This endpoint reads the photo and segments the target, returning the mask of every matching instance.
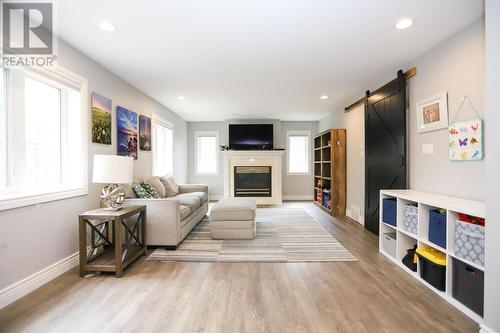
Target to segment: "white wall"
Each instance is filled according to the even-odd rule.
[[[485,198],[485,161],[467,162],[451,162],[448,158],[448,137],[446,129],[421,134],[417,134],[417,121],[415,107],[417,101],[444,91],[448,92],[450,119],[455,115],[462,96],[469,95],[480,114],[484,115],[483,93],[484,63],[484,49],[483,20],[478,20],[415,60],[399,67],[405,69],[412,67],[417,67],[417,75],[408,80],[409,113],[408,118],[408,150],[409,188],[480,200]],[[364,140],[364,106],[346,113],[341,110],[333,111],[319,122],[319,132],[329,128],[347,128],[347,177],[347,209],[361,206],[361,216],[363,216],[364,202],[364,160],[361,156]],[[434,155],[423,155],[421,151],[423,143],[432,143],[434,147]],[[465,120],[473,116],[469,110],[464,110],[459,120]],[[366,89],[374,90],[379,87],[360,87],[360,98]]]
[[[0,212],[0,290],[76,252],[78,244],[77,216],[81,212],[98,207],[100,184],[89,184],[89,194],[84,196]],[[141,114],[151,116],[152,113],[156,113],[174,124],[175,157],[174,174],[181,183],[187,180],[187,123],[155,101],[61,41],[59,47],[59,63],[64,67],[88,79],[89,102],[91,92],[95,91],[111,99],[113,103],[113,120],[112,145],[92,144],[90,134],[90,106],[88,107],[89,179],[91,179],[92,155],[97,154],[116,154],[116,141],[115,106],[120,105]],[[139,159],[135,162],[134,173],[138,176],[147,176],[151,174],[151,153],[139,151]]]
[[[326,117],[320,120],[319,125],[320,132],[330,128],[345,128],[347,136],[346,152],[347,156],[347,181],[346,214],[362,224],[364,224],[364,193],[365,186],[364,182],[365,176],[364,145],[364,105],[361,105],[345,114],[343,110],[332,112]]]
[[[487,181],[486,202],[486,238],[485,243],[486,247],[485,302],[485,326],[490,330],[485,332],[500,332],[500,258],[500,208],[499,201],[500,177],[499,173],[500,167],[500,156],[498,155],[500,139],[500,131],[493,130],[488,133],[486,144],[491,150],[486,163],[486,177]],[[490,128],[496,128],[500,122],[500,101],[499,97],[500,87],[500,0],[487,0],[485,10],[485,33],[486,39],[485,48],[486,70],[485,95],[486,111]]]
[[[311,132],[311,137],[317,133],[317,122],[284,122],[277,120],[229,120],[221,122],[189,122],[188,125],[188,159],[189,163],[188,172],[188,179],[190,183],[202,183],[208,185],[211,198],[218,198],[222,196],[224,191],[223,184],[223,161],[222,154],[219,155],[219,172],[218,176],[198,176],[195,169],[196,165],[195,146],[195,133],[198,131],[219,131],[219,145],[227,145],[229,141],[228,134],[229,124],[240,123],[246,123],[273,124],[274,132],[274,148],[286,148],[286,131],[293,130],[306,130]],[[313,196],[312,186],[313,182],[312,170],[310,175],[286,175],[286,161],[284,157],[283,162],[283,193],[284,199],[304,199],[307,197],[312,200]],[[312,169],[312,157],[311,159],[311,171]]]

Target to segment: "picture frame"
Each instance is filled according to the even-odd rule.
[[[116,106],[117,130],[117,154],[124,156],[130,156],[137,160],[138,158],[138,118],[136,113],[125,108],[120,106]]]
[[[92,121],[91,119],[92,126],[91,130],[92,142],[95,143],[110,145],[112,144],[111,138],[112,134],[112,128],[111,124],[112,120],[111,110],[112,106],[112,100],[96,92],[92,92],[91,97],[91,109]]]
[[[139,119],[139,146],[141,150],[147,151],[151,151],[151,118],[148,117],[140,114]]]
[[[418,133],[423,133],[436,130],[448,128],[449,123],[448,116],[448,105],[447,92],[443,92],[434,96],[418,101],[416,105],[417,118],[418,122]]]

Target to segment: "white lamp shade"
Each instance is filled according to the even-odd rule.
[[[125,184],[132,183],[133,179],[133,158],[128,156],[108,155],[94,155],[93,168],[93,183],[118,184]]]

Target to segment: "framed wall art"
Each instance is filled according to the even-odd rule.
[[[139,117],[139,146],[141,150],[147,151],[151,151],[151,118],[141,115]]]
[[[483,150],[483,121],[473,106],[468,97],[464,97],[458,110],[454,118],[455,120],[457,118],[465,103],[467,102],[474,112],[477,118],[459,122],[453,122],[449,127],[449,158],[453,161],[467,161],[482,160],[484,155]]]
[[[95,92],[92,92],[91,99],[92,127],[91,131],[92,133],[92,142],[97,143],[111,145],[111,133],[112,129],[111,124],[112,119],[111,113],[112,101],[109,99]]]
[[[138,159],[138,118],[136,113],[125,108],[118,106],[116,107],[117,125],[117,155],[130,156],[135,158],[133,159]]]
[[[418,125],[418,132],[421,133],[446,128],[448,127],[448,110],[447,93],[443,92],[432,97],[417,102],[416,109],[417,113]]]

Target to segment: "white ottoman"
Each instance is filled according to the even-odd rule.
[[[256,211],[256,203],[254,199],[242,198],[224,198],[217,202],[212,209],[210,213],[210,231],[212,239],[254,239],[256,235],[256,225],[255,221]]]

